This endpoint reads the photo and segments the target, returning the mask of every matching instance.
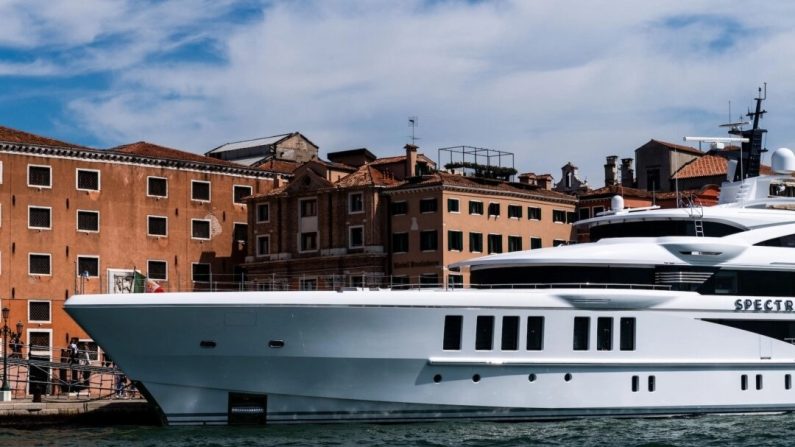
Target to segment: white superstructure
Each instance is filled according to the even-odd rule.
[[[478,288],[447,290],[308,292],[251,292],[74,296],[67,301],[66,309],[159,407],[168,423],[228,423],[242,417],[271,422],[386,421],[472,418],[509,420],[599,415],[632,415],[795,410],[795,212],[789,210],[795,200],[777,194],[790,194],[792,177],[782,167],[777,175],[724,184],[721,206],[661,210],[619,210],[582,222],[596,236],[627,232],[627,237],[605,237],[593,243],[488,256],[451,267],[468,269]]]

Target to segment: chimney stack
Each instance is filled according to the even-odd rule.
[[[606,164],[604,165],[605,173],[605,186],[613,186],[617,184],[617,167],[616,163],[618,158],[617,156],[606,156]]]
[[[412,177],[416,176],[417,151],[418,147],[412,144],[405,144],[406,156],[406,167],[405,171],[406,173],[406,177]]]
[[[635,182],[634,175],[633,162],[633,158],[625,158],[621,160],[621,185],[625,187],[634,187]]]

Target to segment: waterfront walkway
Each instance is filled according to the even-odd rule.
[[[21,426],[49,424],[121,425],[125,424],[144,425],[150,425],[159,423],[155,414],[144,398],[114,399],[81,399],[73,396],[53,398],[42,396],[41,402],[33,402],[32,398],[17,399],[7,402],[0,402],[0,426]]]

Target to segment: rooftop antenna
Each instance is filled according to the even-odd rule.
[[[421,138],[415,136],[415,130],[417,126],[418,128],[418,117],[416,116],[410,116],[408,119],[408,124],[410,128],[411,126],[411,144],[416,146],[416,140],[420,139]]]

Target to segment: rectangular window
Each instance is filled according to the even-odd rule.
[[[620,318],[620,350],[625,351],[635,351],[635,331],[636,323],[635,318]]]
[[[29,347],[30,351],[37,352],[45,352],[49,353],[51,344],[51,331],[29,331]]]
[[[191,180],[191,199],[197,201],[210,201],[211,195],[211,185],[209,181],[205,181]]]
[[[590,319],[589,317],[574,317],[574,325],[573,348],[575,350],[589,350],[589,341]]]
[[[313,251],[318,249],[317,232],[307,232],[305,233],[301,233],[300,238],[300,251]]]
[[[49,188],[52,186],[51,179],[51,166],[46,166],[28,165],[28,178],[27,182],[28,186]]]
[[[51,275],[51,254],[38,254],[31,253],[29,256],[29,275]]]
[[[469,214],[472,215],[483,215],[483,203],[479,201],[469,201]]]
[[[349,228],[349,248],[362,248],[364,245],[364,239],[363,226],[353,226]]]
[[[590,208],[586,207],[584,207],[579,209],[579,220],[583,220],[591,218],[590,217]]]
[[[100,171],[94,170],[77,169],[76,177],[76,189],[80,190],[91,191],[100,191]]]
[[[542,248],[542,238],[532,237],[530,239],[530,249],[538,249]]]
[[[256,250],[256,256],[265,256],[270,254],[270,247],[269,245],[270,239],[269,235],[258,235],[256,238],[257,243]]]
[[[409,251],[409,240],[408,233],[393,233],[392,238],[392,247],[394,253],[403,253]]]
[[[233,232],[233,240],[237,242],[246,242],[248,239],[247,224],[243,223],[234,223]]]
[[[522,238],[519,236],[508,236],[508,250],[509,252],[520,251],[522,250]]]
[[[167,236],[167,217],[161,216],[148,216],[148,225],[147,234],[151,236]]]
[[[155,280],[160,280],[165,281],[168,279],[167,270],[167,265],[166,261],[158,260],[147,260],[147,272],[148,278]]]
[[[253,191],[253,187],[246,185],[233,185],[233,202],[239,204],[244,203],[245,198],[252,195]]]
[[[763,377],[761,374],[757,374],[756,377],[756,388],[757,390],[761,390],[763,387]]]
[[[498,234],[488,234],[488,254],[497,253],[502,253],[502,236]]]
[[[458,274],[449,274],[448,277],[448,288],[462,288],[463,286],[463,276]]]
[[[602,206],[596,206],[594,207],[593,208],[593,214],[595,217],[604,212],[604,207]]]
[[[528,219],[533,220],[541,220],[542,215],[541,212],[541,208],[535,207],[529,207],[527,208],[528,214]]]
[[[741,390],[745,391],[746,390],[748,389],[748,379],[747,375],[743,374],[742,376],[741,374]]]
[[[514,351],[518,349],[519,325],[519,316],[504,316],[502,320],[502,330],[501,349],[505,351]]]
[[[84,277],[99,277],[99,258],[95,256],[77,256],[77,275]]]
[[[560,246],[568,244],[566,240],[554,239],[553,239],[553,247],[557,247]]]
[[[494,216],[496,217],[500,215],[500,204],[498,203],[490,203],[488,207],[488,215],[490,216]]]
[[[420,232],[420,251],[432,251],[437,250],[438,246],[438,234],[436,230],[426,230]]]
[[[656,168],[652,169],[647,169],[646,175],[647,177],[647,191],[659,191],[661,187],[661,183],[660,181],[661,177],[660,172],[660,168]]]
[[[463,251],[463,232],[459,231],[449,230],[448,233],[448,251]]]
[[[432,213],[437,211],[437,202],[436,198],[426,198],[420,200],[420,213]]]
[[[565,223],[566,221],[566,212],[562,210],[553,210],[553,222],[558,223]]]
[[[568,223],[570,224],[575,222],[576,220],[576,213],[572,211],[570,212],[566,212],[566,223]]]
[[[210,282],[211,276],[211,268],[210,264],[206,263],[193,263],[192,266],[192,282],[201,282],[206,283]]]
[[[156,177],[147,177],[147,182],[148,186],[147,193],[148,196],[157,197],[167,197],[168,193],[167,180],[166,178]]]
[[[210,240],[210,220],[196,219],[191,219],[191,238],[196,239]]]
[[[469,233],[469,248],[470,252],[474,252],[481,253],[483,250],[483,235],[480,233]]]
[[[792,386],[791,376],[790,374],[786,374],[785,377],[785,388],[786,390],[790,390]]]
[[[29,302],[28,317],[29,322],[42,322],[46,323],[51,321],[51,305],[50,301],[38,301],[30,300]]]
[[[650,392],[654,392],[656,389],[656,377],[653,375],[652,375],[648,377],[648,391]]]
[[[494,316],[478,316],[476,322],[476,350],[491,350],[493,347],[493,340]]]
[[[458,199],[452,198],[448,198],[447,201],[447,208],[448,212],[453,213],[458,213],[460,212],[459,201]]]
[[[348,203],[349,205],[348,210],[350,214],[359,213],[364,212],[364,204],[363,193],[358,192],[356,193],[350,193],[348,197]]]
[[[28,227],[32,229],[51,229],[51,208],[47,207],[41,207],[29,206],[28,211],[29,215],[28,220]]]
[[[606,351],[612,350],[613,318],[611,317],[599,317],[597,320],[597,350]]]
[[[528,326],[527,331],[527,350],[536,351],[543,350],[544,316],[529,316],[527,319]]]
[[[508,217],[511,218],[521,219],[522,217],[522,207],[517,205],[509,205],[508,208]]]
[[[635,376],[637,375],[633,376],[632,377],[631,383],[632,388],[632,392],[638,392],[639,390],[639,376]]]
[[[258,223],[262,223],[269,222],[269,203],[261,203],[256,205],[257,221]]]
[[[87,211],[77,210],[77,231],[94,232],[99,232],[99,211]]]
[[[457,316],[449,315],[445,317],[443,343],[443,350],[461,350],[461,341],[463,316],[455,315]]]
[[[312,217],[317,216],[317,199],[309,199],[305,200],[300,200],[300,215],[302,218],[307,217]]]
[[[391,205],[391,214],[394,215],[404,215],[408,213],[408,204],[405,200],[401,202],[393,202]]]

